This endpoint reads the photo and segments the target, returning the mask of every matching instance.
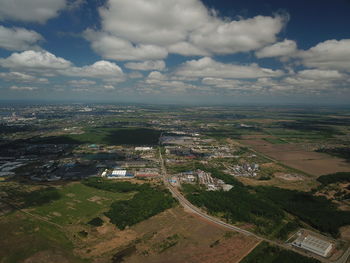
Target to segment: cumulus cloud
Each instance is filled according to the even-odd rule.
[[[103,85],[102,88],[106,90],[115,90],[115,87],[111,85]]]
[[[66,69],[71,66],[71,62],[59,57],[57,57],[53,54],[46,51],[41,51],[27,50],[29,51],[24,51],[20,53],[13,53],[8,57],[4,59],[0,59],[0,66],[7,68],[34,71],[41,70],[39,71],[55,70]]]
[[[85,39],[90,40],[93,50],[105,58],[109,59],[120,60],[137,60],[162,59],[167,57],[168,53],[166,49],[162,47],[156,45],[144,44],[134,44],[129,41],[119,37],[114,36],[110,34],[103,32],[97,32],[89,29],[84,32]]]
[[[295,41],[286,39],[282,42],[279,42],[269,46],[267,46],[260,50],[255,53],[258,58],[274,57],[287,56],[295,54],[297,50],[297,45]]]
[[[285,22],[286,18],[282,16],[271,17],[257,16],[254,18],[229,22],[217,19],[206,24],[195,31],[190,36],[190,41],[197,46],[212,53],[219,54],[229,54],[254,50],[258,49],[265,45],[276,41],[276,36],[281,30]]]
[[[306,66],[306,67],[324,69],[330,69],[339,70],[350,71],[350,39],[343,39],[341,40],[329,40],[320,43],[306,51],[300,51],[298,57],[302,60],[302,64]]]
[[[161,71],[165,69],[165,62],[162,60],[157,60],[155,61],[150,61],[138,62],[134,62],[126,63],[125,66],[127,68],[135,70],[147,71],[152,70],[157,70]]]
[[[241,88],[241,87],[243,83],[242,81],[233,79],[214,78],[203,78],[202,81],[203,84],[211,86],[214,86],[218,88],[233,89]]]
[[[74,87],[82,87],[96,85],[96,82],[91,80],[85,79],[81,79],[79,80],[72,80],[68,82],[69,84],[70,85]]]
[[[29,83],[40,83],[45,84],[49,83],[49,82],[47,78],[38,78],[34,76],[20,72],[1,72],[0,75],[1,79],[5,80],[6,81],[18,82]]]
[[[119,78],[124,76],[124,74],[121,68],[116,64],[108,61],[102,60],[103,61],[98,61],[91,65],[80,67],[73,67],[61,72],[63,74],[69,76],[77,76],[82,77],[97,78],[110,77],[115,78]]]
[[[179,54],[185,56],[208,56],[210,55],[209,51],[207,51],[188,42],[182,41],[183,42],[178,42],[169,46],[168,45],[168,50],[170,53],[174,53]]]
[[[166,92],[175,93],[179,93],[191,90],[198,89],[199,89],[197,86],[192,84],[177,80],[173,80],[168,76],[158,71],[152,71],[141,84],[142,87],[141,90],[144,91],[146,85],[146,90],[150,93],[158,92],[159,90],[160,89]]]
[[[181,76],[196,77],[204,77],[225,78],[248,79],[254,79],[262,77],[278,77],[284,74],[281,70],[274,70],[266,68],[261,68],[256,64],[252,64],[245,66],[238,65],[232,64],[227,64],[216,61],[209,57],[205,57],[198,60],[194,60],[188,61],[183,64],[177,69],[176,74]]]
[[[1,48],[13,51],[21,51],[34,48],[39,48],[35,45],[40,41],[43,40],[43,37],[35,31],[29,30],[22,28],[7,28],[3,26],[0,25],[0,48]]]
[[[50,77],[61,75],[71,77],[77,77],[102,79],[102,81],[112,83],[124,81],[126,77],[122,69],[115,63],[104,60],[98,61],[91,65],[80,67],[74,66],[71,62],[56,56],[46,51],[35,51],[31,50],[18,53],[14,53],[7,58],[3,59],[0,59],[0,66],[18,72],[22,72],[23,76],[29,76],[28,73]],[[15,73],[9,74],[8,72],[8,77],[15,77]],[[37,78],[37,82],[39,80],[46,80],[42,78]]]
[[[128,74],[128,77],[132,79],[137,79],[142,78],[145,76],[141,73],[136,71],[134,72],[132,72]]]
[[[297,76],[305,79],[324,80],[326,79],[331,80],[343,79],[344,78],[344,74],[342,74],[336,70],[320,70],[315,69],[311,70],[303,70],[298,72]]]
[[[8,89],[12,90],[21,91],[31,91],[38,90],[38,88],[37,87],[23,86],[12,86]]]
[[[57,16],[60,10],[64,9],[66,6],[66,0],[0,0],[0,20],[8,20],[28,22],[33,22],[44,23],[49,19]]]
[[[213,54],[229,54],[254,50],[276,41],[276,36],[281,30],[288,19],[284,16],[278,15],[273,17],[263,16],[258,16],[248,19],[232,20],[219,18],[216,13],[206,8],[200,0],[165,0],[159,1],[137,0],[132,1],[118,0],[108,0],[106,4],[99,9],[101,19],[102,29],[98,32],[88,29],[85,33],[85,38],[90,41],[93,49],[106,58],[121,60],[161,59],[167,57],[167,52],[176,53],[187,56],[195,55],[206,56]]]

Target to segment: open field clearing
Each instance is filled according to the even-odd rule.
[[[147,238],[136,245],[137,252],[124,260],[128,263],[135,262],[191,262],[195,263],[204,262],[231,262],[233,263],[238,262],[258,244],[258,240],[232,232],[228,232],[214,225],[210,224],[194,215],[187,213],[186,214],[182,208],[178,207],[166,211],[158,215],[131,228],[133,230]]]
[[[265,140],[259,139],[245,139],[240,141],[240,143],[250,146],[255,150],[272,158],[286,165],[311,175],[318,176],[337,172],[341,172],[350,171],[350,164],[345,160],[327,155],[322,153],[310,152],[304,150],[297,144],[273,144]]]
[[[46,205],[40,206],[29,210],[31,213],[36,214],[45,218],[51,222],[53,222],[63,226],[65,225],[82,223],[83,224],[107,210],[112,202],[116,200],[122,200],[131,198],[134,193],[113,193],[92,188],[79,183],[73,183],[63,187],[60,191],[62,197],[60,199]]]

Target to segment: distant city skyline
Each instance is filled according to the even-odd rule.
[[[350,99],[350,0],[313,0],[303,1],[265,0],[226,1],[220,0],[88,0],[0,0],[0,100],[117,102],[218,104],[243,103],[290,104],[296,103],[311,104],[346,104]]]

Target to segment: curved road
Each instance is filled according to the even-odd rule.
[[[279,242],[272,240],[259,236],[254,233],[230,224],[226,223],[215,217],[209,215],[191,203],[174,187],[170,184],[168,179],[165,165],[164,160],[162,156],[161,150],[159,150],[160,166],[161,164],[162,175],[164,183],[169,190],[172,194],[179,202],[184,208],[186,208],[193,213],[208,221],[225,228],[234,231],[238,232],[247,236],[253,237],[261,241],[264,241],[276,246],[280,247],[284,249],[291,250],[295,252],[304,256],[309,257],[315,258],[320,261],[326,263],[346,263],[348,258],[350,254],[350,247],[337,261],[331,261],[328,259],[323,258],[316,255],[303,250],[298,249],[286,243]]]

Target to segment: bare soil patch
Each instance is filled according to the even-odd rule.
[[[287,181],[303,181],[304,179],[304,177],[300,175],[294,174],[289,174],[278,172],[279,173],[275,173],[274,176],[277,176],[275,177],[280,178]]]
[[[49,250],[45,250],[47,251],[41,251],[36,253],[25,260],[24,261],[23,263],[46,263],[50,262],[69,263],[70,261],[69,259],[65,257],[63,253],[60,253]]]
[[[136,245],[137,252],[124,260],[128,263],[135,262],[169,262],[191,262],[195,263],[200,262],[239,262],[249,251],[255,247],[258,242],[256,239],[233,232],[226,232],[226,230],[213,224],[209,224],[205,221],[191,214],[186,213],[181,207],[171,209],[135,226],[131,228],[139,233],[143,233],[143,238],[141,242]],[[163,251],[154,247],[175,235],[179,237],[177,243]]]
[[[261,139],[246,139],[239,142],[250,146],[257,151],[270,157],[286,165],[311,175],[318,176],[333,173],[350,171],[350,163],[346,162],[346,160],[340,158],[332,157],[326,154],[309,151],[303,149],[302,145],[296,144],[272,144],[268,142]]]

